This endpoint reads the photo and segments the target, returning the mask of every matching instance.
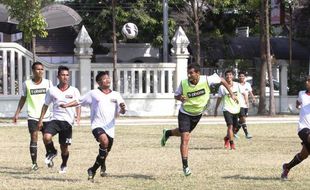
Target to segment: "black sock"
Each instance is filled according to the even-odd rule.
[[[46,144],[47,155],[48,154],[53,153],[57,153],[57,151],[54,146],[53,141],[49,142],[51,143]]]
[[[303,161],[300,155],[300,153],[296,154],[294,158],[287,164],[286,163],[286,168],[289,169],[290,169],[297,165]]]
[[[246,123],[245,123],[241,124],[241,125],[246,136],[248,134],[247,127]]]
[[[182,157],[182,160],[183,168],[187,168],[188,166],[188,158],[186,157]]]
[[[63,167],[67,166],[67,162],[69,157],[69,151],[67,155],[65,155],[61,154],[62,160],[61,168],[62,167]]]
[[[36,164],[37,160],[37,142],[30,142],[30,152],[32,163],[32,164]]]
[[[105,159],[103,159],[98,155],[94,164],[92,168],[93,172],[97,172],[95,171],[103,164],[103,160]]]
[[[171,135],[172,137],[172,130],[167,130],[165,134],[166,139],[168,139]]]
[[[239,125],[241,124],[237,124],[237,127],[235,124],[233,127],[233,133],[236,134],[237,134],[241,126]]]
[[[230,141],[230,145],[234,144],[234,141],[230,140],[229,143]]]

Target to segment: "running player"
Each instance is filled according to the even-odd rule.
[[[180,150],[181,154],[184,175],[187,176],[191,175],[190,169],[188,166],[188,152],[189,146],[190,134],[194,129],[198,123],[203,113],[206,109],[210,94],[210,86],[213,84],[221,83],[226,86],[228,90],[231,94],[232,98],[236,99],[235,95],[233,94],[225,80],[221,78],[216,74],[214,74],[205,78],[200,76],[200,65],[196,64],[190,64],[187,69],[188,79],[182,80],[179,86],[175,92],[175,99],[182,102],[179,112],[178,117],[178,128],[170,130],[164,129],[163,134],[161,141],[161,146],[165,146],[166,142],[170,136],[180,136],[181,138]]]
[[[48,89],[53,86],[51,81],[43,78],[44,72],[44,65],[40,62],[34,62],[32,66],[32,71],[33,75],[31,79],[24,81],[22,89],[21,96],[15,114],[13,118],[13,122],[16,123],[19,117],[19,115],[26,101],[27,104],[28,120],[28,128],[30,135],[30,154],[32,162],[32,170],[38,170],[37,159],[37,148],[38,134],[37,125],[40,115],[42,106],[44,103],[45,95]],[[43,118],[43,125],[46,126],[46,122],[48,122],[50,118],[50,113],[48,109]]]
[[[43,117],[47,110],[50,103],[53,103],[53,114],[51,120],[48,124],[43,130],[44,134],[43,140],[46,147],[47,151],[45,162],[49,167],[53,167],[53,158],[57,155],[57,151],[54,146],[52,139],[52,137],[58,133],[59,135],[59,141],[61,152],[62,162],[59,173],[66,173],[67,167],[67,163],[69,156],[68,145],[70,145],[72,140],[72,127],[74,123],[76,113],[78,123],[80,119],[80,107],[74,108],[67,108],[65,109],[58,106],[61,104],[70,102],[79,98],[80,96],[78,89],[69,85],[69,68],[64,66],[58,66],[58,73],[59,85],[52,87],[48,90],[45,98],[45,102],[42,108],[41,115],[37,127],[41,130]]]
[[[93,181],[95,175],[98,168],[101,167],[100,176],[106,176],[106,166],[105,162],[108,155],[112,147],[114,138],[115,128],[115,119],[119,113],[124,114],[126,113],[124,101],[119,92],[113,91],[110,88],[111,80],[107,72],[99,72],[96,78],[99,88],[92,90],[77,101],[74,101],[66,104],[62,104],[61,107],[65,108],[80,105],[85,106],[90,105],[91,111],[91,123],[92,133],[95,138],[99,144],[99,153],[96,158],[94,165],[87,170],[88,174],[88,180]]]

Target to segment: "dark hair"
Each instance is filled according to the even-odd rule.
[[[193,64],[189,64],[187,68],[187,70],[194,69],[195,71],[196,72],[200,72],[201,71],[200,66],[201,65],[197,64],[191,63]]]
[[[65,70],[69,72],[69,68],[65,66],[60,65],[58,68],[58,75],[60,75],[61,71]]]
[[[33,63],[31,67],[32,69],[33,70],[34,70],[36,65],[41,65],[42,66],[44,65],[40,62],[37,61]]]
[[[109,72],[107,71],[102,71],[98,73],[96,77],[96,82],[99,82],[100,81],[102,76],[107,75],[109,76]]]
[[[244,71],[240,71],[239,73],[238,71],[238,76],[242,75],[242,74],[246,76],[248,74]]]
[[[233,76],[234,74],[233,70],[226,70],[224,74],[225,76],[227,75],[225,74],[232,73]]]

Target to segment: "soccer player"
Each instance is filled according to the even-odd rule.
[[[217,116],[217,111],[218,107],[222,100],[223,100],[223,113],[227,127],[227,134],[224,138],[224,146],[227,150],[230,146],[231,150],[235,150],[235,145],[233,140],[233,127],[234,125],[238,125],[238,115],[240,111],[240,104],[242,93],[244,96],[244,93],[240,87],[238,83],[233,81],[234,76],[232,70],[229,70],[225,72],[225,78],[231,90],[237,98],[237,102],[232,98],[230,94],[224,86],[222,84],[219,88],[219,92],[218,94],[219,96],[217,100],[214,112],[214,116]]]
[[[40,115],[42,106],[44,102],[46,92],[49,88],[53,86],[51,81],[43,78],[44,72],[44,67],[42,63],[38,62],[34,62],[32,66],[32,71],[33,75],[31,79],[24,81],[22,88],[21,97],[18,104],[15,114],[13,118],[13,122],[16,123],[19,117],[19,115],[26,101],[27,102],[28,122],[28,128],[30,135],[30,154],[32,162],[32,170],[38,170],[37,159],[37,148],[38,134],[37,125]],[[48,122],[51,114],[48,109],[43,118],[43,125],[46,126],[46,122]]]
[[[44,132],[43,140],[47,150],[45,162],[49,167],[53,167],[53,158],[57,155],[57,151],[54,146],[52,139],[52,137],[58,133],[59,135],[59,141],[61,152],[62,162],[59,173],[66,173],[67,169],[67,163],[69,156],[68,145],[70,145],[72,140],[72,127],[74,123],[76,113],[78,123],[80,119],[80,107],[72,108],[66,108],[66,109],[59,107],[60,104],[67,103],[77,99],[81,96],[77,88],[70,86],[69,81],[69,68],[64,66],[58,66],[58,76],[59,84],[50,88],[46,93],[45,102],[42,108],[41,115],[38,124],[37,128],[41,130],[43,117],[48,109],[50,103],[53,103],[53,114],[51,120],[45,128],[44,127],[43,134]]]
[[[297,129],[299,138],[302,140],[302,148],[300,152],[296,154],[294,158],[288,163],[284,163],[282,167],[283,171],[282,172],[281,177],[283,180],[287,180],[289,171],[294,167],[299,164],[308,157],[308,156],[310,152],[310,75],[308,75],[306,81],[306,90],[302,91],[299,92],[297,101],[296,102],[296,109],[300,109],[298,127]]]
[[[249,103],[249,95],[252,99],[253,104],[256,100],[254,95],[252,91],[252,88],[250,83],[246,82],[246,73],[242,71],[241,70],[238,74],[240,88],[245,92],[245,98],[242,98],[240,102],[240,106],[239,121],[237,126],[234,126],[233,133],[234,131],[234,137],[238,138],[238,136],[237,134],[240,128],[242,127],[243,130],[247,139],[251,139],[252,137],[252,136],[248,131],[246,123],[246,118],[248,114]]]
[[[87,170],[88,174],[88,180],[93,180],[95,175],[98,168],[101,167],[100,175],[103,177],[107,175],[106,172],[106,166],[105,162],[108,155],[112,147],[114,138],[115,128],[115,119],[119,113],[124,114],[126,113],[125,106],[126,108],[124,101],[119,92],[114,91],[110,89],[111,80],[107,72],[99,72],[96,77],[96,81],[100,88],[92,90],[82,97],[77,101],[73,101],[69,103],[60,105],[64,108],[80,105],[85,106],[90,104],[91,112],[91,123],[92,133],[94,137],[99,143],[99,153],[96,158],[94,165]]]
[[[229,88],[227,82],[216,74],[214,74],[205,78],[200,76],[200,66],[197,64],[190,64],[187,69],[188,79],[182,80],[179,86],[175,92],[175,99],[182,102],[179,112],[178,117],[178,128],[170,130],[164,129],[163,134],[161,141],[161,146],[165,146],[166,142],[170,136],[180,136],[181,138],[180,150],[181,154],[184,175],[187,176],[191,175],[190,169],[188,166],[188,152],[189,146],[190,134],[194,129],[198,123],[202,115],[206,109],[207,103],[209,99],[210,93],[210,86],[213,84],[221,83],[228,88],[228,90],[233,98],[236,99],[235,95],[232,92]]]

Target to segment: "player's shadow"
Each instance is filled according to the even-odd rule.
[[[65,182],[80,182],[83,180],[77,179],[73,179],[63,178],[47,177],[28,176],[12,176],[13,178],[18,179],[36,180],[50,181]]]
[[[196,150],[221,150],[225,149],[221,146],[222,147],[192,147],[189,149]]]
[[[4,174],[17,175],[29,174],[33,172],[28,168],[20,168],[4,167],[0,167],[0,173]]]
[[[234,179],[249,180],[258,180],[262,181],[269,180],[278,180],[281,178],[277,177],[267,177],[251,176],[247,176],[236,175],[232,176],[225,176],[221,178],[228,179]]]
[[[117,178],[131,178],[138,179],[151,180],[155,180],[155,178],[153,176],[140,174],[109,174],[105,177],[110,178],[108,177]]]

